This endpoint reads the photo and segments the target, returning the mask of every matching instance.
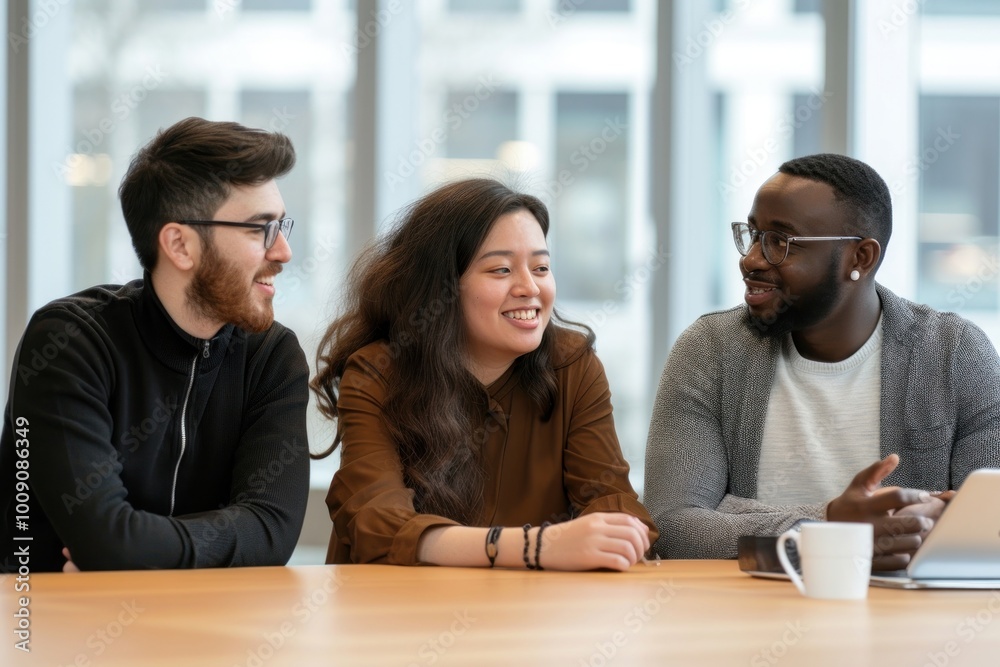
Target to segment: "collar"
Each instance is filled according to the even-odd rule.
[[[150,274],[146,271],[142,280],[136,282],[141,291],[137,314],[137,324],[140,336],[151,354],[173,370],[183,373],[188,373],[193,359],[199,357],[198,365],[201,372],[212,370],[222,362],[226,351],[235,335],[236,326],[227,323],[213,338],[207,340],[192,336],[179,327],[170,316],[155,292]]]
[[[511,404],[506,400],[517,386],[517,373],[515,373],[515,362],[498,378],[486,387],[488,398],[488,413],[505,431],[507,426],[507,413]]]
[[[916,318],[911,308],[907,307],[907,302],[876,281],[875,288],[881,302],[885,336],[894,338],[906,345],[911,345],[919,336],[919,327],[916,327]]]

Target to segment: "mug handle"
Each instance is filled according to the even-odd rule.
[[[800,547],[800,531],[791,529],[779,536],[776,547],[778,558],[785,572],[790,578],[802,595],[806,594],[804,583],[796,570],[791,564],[788,558],[786,548],[786,543],[789,539],[794,542],[797,548]]]

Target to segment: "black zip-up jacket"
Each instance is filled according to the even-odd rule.
[[[68,546],[74,563],[83,570],[284,565],[290,557],[302,527],[310,479],[306,423],[308,366],[294,333],[277,323],[259,335],[228,325],[209,341],[187,335],[172,320],[157,297],[148,276],[123,286],[99,286],[52,302],[33,314],[21,341],[11,377],[0,448],[0,569],[15,572],[25,566],[29,572],[60,570],[65,562],[60,549]]]

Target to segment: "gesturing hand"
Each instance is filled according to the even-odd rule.
[[[899,462],[898,455],[892,454],[858,473],[842,494],[830,502],[827,507],[827,519],[831,521],[851,521],[872,523],[874,530],[873,570],[891,570],[905,567],[932,527],[944,504],[943,500],[933,498],[927,491],[896,487],[879,488],[880,482],[895,469]]]
[[[951,499],[955,495],[956,491],[946,491],[944,492],[931,494],[930,499],[926,502],[908,506],[893,512],[893,516],[924,516],[936,523]]]
[[[542,533],[541,565],[547,569],[570,570],[586,570],[604,568],[624,571],[639,561],[650,547],[649,528],[636,517],[623,513],[592,513],[567,522],[550,526]]]

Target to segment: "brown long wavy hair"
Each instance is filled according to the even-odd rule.
[[[514,191],[491,179],[472,179],[452,183],[435,190],[404,210],[394,229],[363,253],[353,266],[341,315],[332,322],[320,343],[317,358],[318,373],[311,381],[322,414],[337,421],[339,385],[349,357],[361,348],[376,341],[386,341],[393,363],[384,407],[384,421],[397,446],[407,486],[415,491],[414,503],[417,511],[442,515],[469,525],[481,520],[484,473],[479,452],[485,441],[481,436],[487,416],[488,394],[464,364],[465,335],[458,291],[459,281],[499,217],[521,209],[531,212],[547,236],[549,225],[548,210],[538,198]],[[551,360],[555,341],[554,321],[562,321],[555,312],[538,348],[518,358],[513,365],[517,380],[540,409],[543,419],[550,417],[556,398],[556,382]],[[323,458],[336,449],[343,436],[339,423],[332,446],[313,457]],[[594,333],[584,325],[573,324],[585,331],[588,345],[593,344]]]

